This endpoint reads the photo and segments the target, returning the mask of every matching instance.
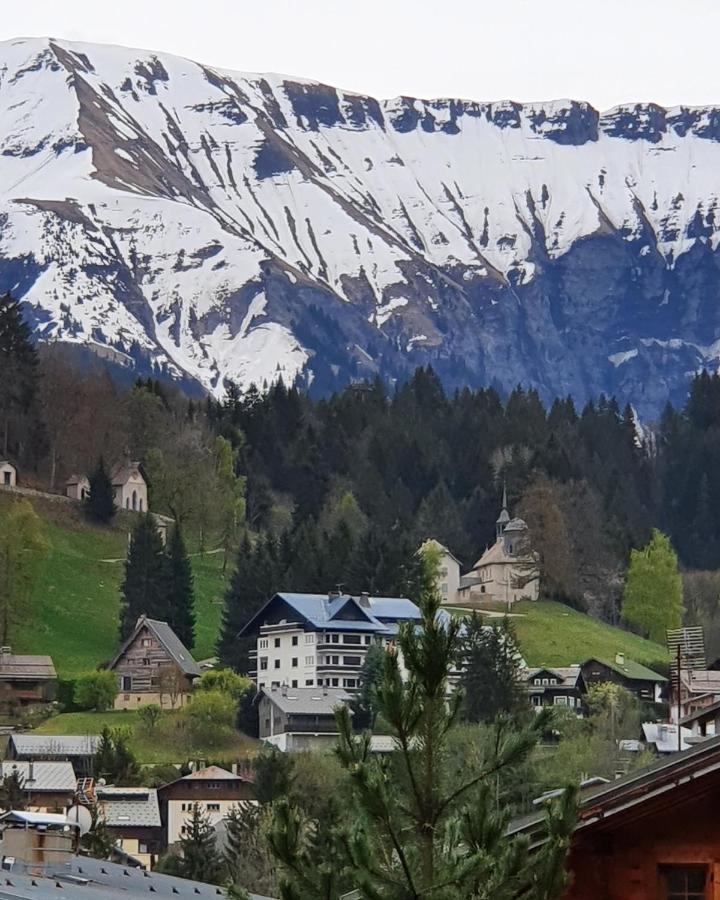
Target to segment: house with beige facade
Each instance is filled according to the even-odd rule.
[[[496,539],[492,546],[488,547],[469,572],[461,578],[458,593],[459,602],[480,600],[497,601],[510,605],[520,599],[538,600],[540,572],[537,561],[530,547],[528,526],[523,519],[509,516],[506,492],[503,488],[502,508],[496,523]]]
[[[134,461],[117,466],[111,473],[111,480],[114,493],[115,504],[117,508],[141,512],[146,512],[148,508],[148,487],[139,462]]]
[[[178,709],[186,703],[194,682],[201,674],[201,670],[191,654],[167,623],[151,619],[143,615],[109,667],[117,675],[119,692],[115,701],[115,709],[135,709],[145,705],[154,704],[166,709]]]
[[[0,459],[0,487],[12,488],[17,486],[17,469],[13,463],[6,459]]]
[[[452,604],[457,603],[460,584],[460,577],[461,563],[448,548],[435,539],[431,538],[425,541],[419,550],[423,551],[429,549],[439,553],[439,567],[436,582],[436,589],[441,598],[443,604]]]

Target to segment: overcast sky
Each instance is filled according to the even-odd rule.
[[[476,99],[544,100],[569,97],[588,100],[602,109],[629,100],[655,101],[664,105],[720,103],[717,44],[720,27],[720,0],[359,0],[107,0],[3,0],[0,29],[3,38],[32,35],[111,43],[175,53],[217,66],[243,71],[271,71],[318,79],[334,85],[386,98],[402,94],[424,97],[449,96]]]

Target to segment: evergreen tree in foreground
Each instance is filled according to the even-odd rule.
[[[7,292],[0,300],[0,389],[0,454],[5,456],[10,452],[19,453],[23,437],[22,419],[30,412],[35,400],[37,389],[37,352],[31,338],[32,334],[30,327],[24,322],[19,303]]]
[[[87,509],[90,516],[98,522],[106,523],[110,521],[115,514],[116,510],[113,487],[110,476],[101,457],[96,468],[89,478],[90,486],[90,492],[87,501]]]
[[[153,518],[149,513],[141,516],[131,536],[125,567],[125,577],[121,587],[122,597],[120,628],[120,638],[123,642],[132,632],[139,617],[144,614],[151,618],[165,620],[167,616],[166,560],[162,539]]]
[[[167,549],[166,578],[167,608],[167,622],[186,647],[191,650],[194,645],[194,633],[195,623],[193,578],[192,571],[179,524],[176,524],[172,530]]]
[[[211,824],[207,813],[204,813],[196,802],[192,808],[191,817],[185,822],[185,833],[180,840],[181,857],[178,861],[177,873],[180,877],[206,883],[216,883],[219,879],[221,872],[221,862],[216,846],[215,831]]]
[[[444,763],[449,737],[457,722],[462,696],[455,692],[448,700],[448,679],[460,649],[460,622],[440,614],[440,603],[429,578],[417,599],[422,612],[422,626],[401,626],[398,643],[408,675],[403,680],[398,653],[386,653],[377,695],[379,711],[399,744],[389,759],[379,759],[370,752],[370,736],[354,737],[347,707],[337,713],[340,736],[339,755],[346,768],[356,801],[352,819],[342,814],[332,823],[311,821],[289,801],[276,802],[269,838],[272,849],[282,866],[281,893],[282,900],[326,900],[351,887],[372,900],[557,900],[567,884],[564,865],[575,820],[574,792],[569,790],[547,808],[546,842],[531,854],[526,839],[505,837],[508,813],[498,809],[495,788],[497,774],[513,770],[527,758],[548,721],[544,713],[535,717],[531,728],[521,729],[507,720],[499,720],[487,757],[454,773]],[[328,846],[318,853],[312,839],[321,827]]]

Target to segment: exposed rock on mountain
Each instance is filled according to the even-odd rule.
[[[547,397],[571,392],[579,401],[605,390],[632,401],[644,417],[655,416],[667,398],[681,399],[692,371],[720,362],[719,270],[720,110],[630,105],[601,114],[585,103],[517,104],[400,98],[384,102],[298,79],[224,72],[168,55],[34,38],[0,43],[0,288],[23,296],[39,338],[88,344],[138,367],[159,366],[221,394],[228,378],[242,385],[298,376],[322,390],[374,372],[396,378],[420,363],[432,362],[448,384],[534,385]]]

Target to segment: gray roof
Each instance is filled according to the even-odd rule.
[[[95,793],[107,825],[115,828],[128,827],[161,827],[161,821],[157,793],[156,789],[137,787],[130,788],[98,786]]]
[[[351,698],[344,690],[303,687],[305,688],[268,689],[261,692],[284,713],[306,715],[332,715],[336,706],[346,704]]]
[[[94,755],[101,739],[99,735],[73,736],[61,735],[15,734],[10,737],[10,741],[18,757],[35,757],[90,756]]]
[[[47,866],[44,874],[38,874],[37,866],[33,865],[31,875],[28,867],[19,860],[14,864],[11,871],[0,871],[0,900],[66,900],[70,897],[81,897],[86,900],[151,900],[151,898],[172,897],[176,900],[183,898],[211,898],[228,897],[223,888],[86,857],[71,857],[68,864]],[[250,895],[255,900],[261,899]]]
[[[44,655],[17,655],[10,653],[0,653],[0,680],[5,679],[15,680],[25,678],[33,680],[53,680],[57,677],[55,668],[51,657]]]
[[[0,778],[4,778],[16,770],[22,778],[25,791],[59,792],[66,793],[75,791],[77,784],[77,780],[71,763],[62,761],[42,762],[31,762],[10,760],[0,762]],[[32,764],[32,778],[30,778],[30,768]]]
[[[521,674],[524,680],[528,682],[541,673],[546,672],[557,677],[559,683],[549,687],[574,686],[582,674],[580,666],[560,667],[540,666],[542,667],[534,667],[523,670]],[[541,687],[548,687],[548,685],[544,685]]]
[[[166,622],[151,619],[143,615],[138,620],[132,633],[122,646],[120,650],[110,665],[111,670],[115,667],[117,663],[145,624],[154,634],[157,639],[185,675],[198,678],[201,674],[201,670],[190,652]]]

